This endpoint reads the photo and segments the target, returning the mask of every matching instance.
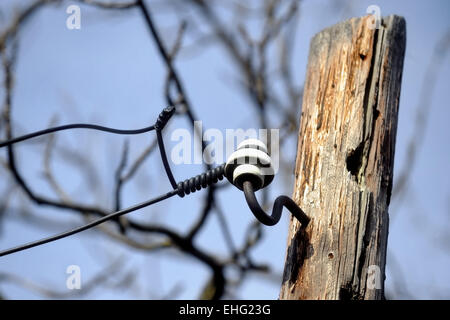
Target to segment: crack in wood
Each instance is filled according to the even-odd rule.
[[[310,246],[309,237],[304,228],[300,228],[295,235],[290,244],[287,250],[288,254],[297,258],[292,260],[290,266],[285,268],[283,275],[283,283],[288,282],[290,286],[296,282],[298,274],[303,265],[305,259],[312,255],[314,251],[312,247]]]

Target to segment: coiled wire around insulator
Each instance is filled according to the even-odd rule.
[[[183,198],[184,196],[202,189],[207,187],[218,182],[218,181],[223,179],[224,175],[224,170],[225,164],[221,165],[196,176],[178,183],[177,185],[178,195]]]
[[[176,110],[174,106],[169,106],[165,108],[164,108],[160,114],[159,115],[155,124],[155,129],[160,131],[161,130],[164,128],[169,120],[175,112]]]

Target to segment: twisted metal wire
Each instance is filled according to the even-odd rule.
[[[170,119],[174,114],[176,110],[174,106],[169,106],[165,108],[164,108],[161,113],[160,113],[154,126],[156,130],[160,130],[164,129],[164,128]]]
[[[218,181],[222,180],[224,176],[224,172],[225,164],[219,165],[221,166],[216,167],[196,176],[178,183],[177,188],[178,194],[181,198],[185,196],[200,190],[218,182]]]
[[[183,197],[200,189],[205,188],[223,179],[224,168],[224,164],[216,168],[211,169],[206,172],[181,182],[177,184],[174,177],[167,159],[167,155],[163,144],[162,131],[175,112],[175,107],[169,106],[162,110],[157,119],[154,125],[145,128],[134,130],[123,130],[111,128],[90,124],[72,124],[50,128],[32,133],[7,140],[0,143],[0,148],[43,135],[59,131],[78,128],[84,128],[108,132],[115,134],[138,134],[154,130],[156,130],[161,157],[166,173],[173,188],[173,190],[152,199],[136,205],[111,213],[84,225],[65,232],[1,251],[0,252],[0,257],[28,249],[61,239],[81,232],[94,227],[107,221],[118,218],[120,216],[157,203],[176,195]]]
[[[50,128],[7,140],[0,143],[0,147],[10,146],[15,143],[43,135],[59,131],[78,128],[84,128],[102,131],[117,134],[138,134],[154,130],[156,130],[158,144],[162,161],[165,169],[166,174],[173,188],[173,190],[137,205],[118,211],[109,214],[82,226],[59,234],[22,245],[1,251],[0,252],[0,257],[58,240],[86,230],[112,219],[116,219],[120,216],[157,203],[176,195],[182,198],[187,195],[208,187],[224,179],[224,172],[226,163],[198,175],[177,183],[174,177],[169,164],[163,142],[162,131],[175,112],[175,107],[169,106],[162,110],[157,119],[154,125],[145,128],[134,130],[123,130],[88,124],[72,124]],[[248,180],[243,182],[243,189],[247,203],[254,215],[261,223],[271,226],[276,224],[280,219],[283,207],[285,207],[301,222],[302,227],[306,227],[310,219],[297,205],[291,198],[284,196],[279,196],[275,201],[271,216],[267,214],[260,206],[256,197],[252,181]]]

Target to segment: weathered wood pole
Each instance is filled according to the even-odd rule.
[[[299,223],[291,218],[283,281],[279,299],[383,299],[388,227],[388,208],[392,189],[394,157],[400,92],[406,37],[405,19],[397,16],[390,16],[382,20],[379,29],[371,29],[373,16],[351,19],[324,30],[316,35],[311,42],[304,93],[298,142],[293,199],[312,220],[304,231]]]

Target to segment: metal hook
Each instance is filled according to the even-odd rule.
[[[296,203],[289,197],[282,195],[276,198],[272,211],[272,215],[268,215],[261,207],[256,197],[253,185],[251,181],[245,181],[243,184],[243,189],[247,204],[254,215],[260,222],[266,225],[272,226],[278,223],[281,217],[283,206],[287,208],[297,220],[299,220],[303,229],[307,226],[310,220],[310,219]]]

